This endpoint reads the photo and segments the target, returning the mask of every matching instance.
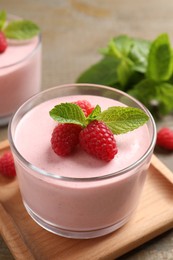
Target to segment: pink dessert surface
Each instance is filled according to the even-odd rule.
[[[23,102],[31,96],[35,94],[40,90],[41,70],[41,50],[40,37],[38,36],[30,40],[24,41],[17,43],[17,41],[13,42],[10,40],[7,48],[4,53],[0,54],[0,118],[11,115]]]
[[[14,143],[18,151],[28,162],[41,169],[55,176],[64,176],[73,178],[72,181],[53,178],[35,172],[34,168],[24,167],[20,161],[16,160],[19,181],[24,202],[27,208],[34,214],[45,222],[66,230],[83,231],[102,229],[113,226],[119,227],[128,220],[137,205],[145,179],[150,157],[148,158],[136,168],[132,169],[126,173],[110,178],[106,178],[106,175],[113,174],[137,162],[146,152],[151,142],[147,124],[129,133],[115,136],[118,148],[118,153],[113,160],[107,163],[93,157],[85,152],[79,147],[74,154],[66,157],[60,157],[55,154],[51,148],[50,140],[52,131],[57,124],[49,115],[49,111],[56,105],[63,102],[71,102],[84,99],[88,100],[94,107],[98,103],[103,110],[111,106],[123,106],[123,104],[111,99],[95,96],[68,96],[47,101],[39,105],[27,113],[19,123],[16,130]],[[102,180],[85,180],[87,178],[99,177],[100,176],[105,176]],[[82,178],[83,180],[76,180],[75,178]]]

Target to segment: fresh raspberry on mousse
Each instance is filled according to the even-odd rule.
[[[89,116],[94,109],[95,108],[91,106],[90,102],[89,102],[86,100],[78,100],[80,101],[72,102],[75,104],[79,106],[83,111],[86,117]]]
[[[70,154],[74,151],[76,147],[79,142],[79,134],[82,129],[83,128],[79,125],[75,124],[70,124],[66,123],[68,124],[59,124],[54,128],[51,139],[51,145],[53,150],[57,155],[61,156],[65,156]]]
[[[102,122],[96,121],[91,122],[88,126],[81,131],[79,137],[81,147],[88,153],[100,159],[108,162],[108,161],[112,160],[117,153],[118,151],[114,137],[113,133],[112,133],[106,125]]]

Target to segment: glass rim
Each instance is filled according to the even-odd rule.
[[[124,92],[118,89],[114,89],[114,88],[103,85],[94,84],[88,83],[73,83],[71,84],[62,84],[42,91],[36,94],[30,98],[20,106],[11,119],[9,123],[8,130],[8,135],[9,141],[11,148],[15,155],[19,158],[22,163],[23,164],[29,168],[42,176],[49,177],[53,179],[64,181],[73,182],[90,182],[99,181],[116,177],[120,176],[136,168],[145,161],[146,158],[152,153],[156,140],[156,126],[153,117],[148,109],[139,101],[135,98]],[[98,87],[100,88],[109,90],[127,97],[128,98],[134,102],[148,115],[151,122],[153,132],[150,143],[147,150],[145,152],[138,160],[126,167],[118,171],[100,176],[88,177],[87,178],[69,177],[60,175],[56,175],[50,172],[48,172],[34,165],[26,160],[20,153],[16,147],[13,140],[12,133],[11,129],[12,129],[13,120],[15,120],[15,116],[19,113],[22,108],[28,104],[33,100],[40,96],[59,88],[72,87],[76,86],[78,87],[83,86],[87,86],[85,85],[92,87]]]
[[[41,44],[42,40],[42,36],[40,31],[39,34],[33,37],[32,39],[24,40],[24,42],[27,42],[25,44],[31,40],[37,37],[38,37],[38,41],[36,45],[32,51],[26,56],[18,61],[10,64],[9,65],[1,66],[0,65],[0,70],[2,69],[13,68],[13,67],[22,63],[26,60],[30,58],[37,50]],[[7,17],[11,17],[18,20],[21,20],[22,18],[11,14],[7,14]],[[19,46],[22,43],[18,43]],[[10,42],[10,39],[7,40]]]

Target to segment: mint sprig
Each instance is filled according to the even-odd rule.
[[[109,41],[106,48],[101,49],[102,59],[90,67],[81,74],[76,81],[79,83],[92,83],[110,86],[124,91],[132,95],[145,104],[155,117],[165,115],[173,112],[173,104],[172,100],[173,86],[173,49],[170,42],[169,37],[165,32],[157,37],[152,41],[141,39],[132,38],[127,35],[122,35],[115,37]]]
[[[99,105],[97,105],[90,115],[87,118],[84,114],[82,110],[78,105],[71,103],[61,103],[53,108],[49,113],[52,118],[56,121],[60,123],[71,123],[81,125],[82,127],[86,127],[90,122],[96,120],[104,122],[107,126],[113,133],[114,134],[118,135],[119,134],[123,134],[138,128],[139,127],[143,125],[147,122],[149,118],[148,117],[141,109],[130,107],[124,107],[116,106],[108,108],[108,109],[101,112],[101,109]]]
[[[32,21],[26,20],[21,20],[7,21],[7,16],[5,11],[1,11],[0,14],[0,29],[8,39],[22,40],[26,40],[30,39],[39,34],[40,30],[38,26],[34,23]]]
[[[138,128],[139,127],[145,124],[148,120],[148,116],[141,110],[137,108],[129,107],[111,107],[99,114],[96,119],[99,121],[103,121],[109,128],[113,133],[117,135],[119,134],[123,134]]]
[[[61,103],[60,105],[56,105],[50,112],[50,116],[56,121],[57,121],[60,123],[72,123],[80,125],[83,127],[86,125],[86,118],[82,110],[78,105],[71,103]]]

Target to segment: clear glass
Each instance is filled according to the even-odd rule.
[[[84,239],[89,238],[99,237],[114,231],[126,223],[130,218],[137,207],[146,176],[156,139],[156,129],[154,121],[149,111],[139,102],[125,93],[109,87],[90,84],[72,84],[68,85],[64,85],[49,89],[38,94],[31,98],[20,107],[13,117],[9,125],[9,137],[10,145],[14,155],[18,179],[23,201],[27,211],[36,222],[44,228],[56,234],[67,237]],[[39,168],[27,161],[17,149],[15,143],[15,139],[16,127],[25,114],[32,109],[43,102],[58,97],[68,96],[70,95],[92,95],[104,97],[119,101],[129,106],[137,107],[146,112],[149,117],[147,124],[149,135],[149,144],[144,154],[138,160],[119,171],[115,171],[108,174],[106,173],[102,176],[95,176],[88,178],[73,178],[60,175],[55,175]]]
[[[0,126],[7,125],[12,115],[19,107],[24,102],[33,95],[39,92],[41,88],[41,40],[41,33],[39,35],[30,40],[21,41],[13,40],[8,40],[8,46],[5,52],[0,55]],[[22,19],[15,16],[8,15],[8,20],[17,20]],[[17,58],[20,52],[21,58],[19,59]],[[12,56],[14,61],[11,60]]]

